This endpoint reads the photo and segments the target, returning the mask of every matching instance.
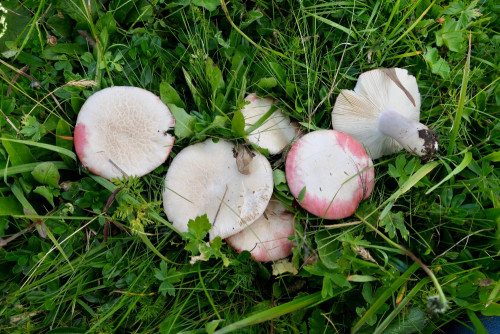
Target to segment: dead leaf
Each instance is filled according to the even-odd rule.
[[[390,68],[388,69],[381,69],[381,71],[387,75],[406,95],[412,103],[416,107],[416,103],[413,97],[410,93],[402,84],[398,78],[396,72],[395,68]]]

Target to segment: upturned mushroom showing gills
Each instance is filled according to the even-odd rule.
[[[291,121],[289,117],[284,114],[280,109],[276,109],[271,115],[266,115],[270,111],[275,101],[269,97],[260,98],[254,93],[247,96],[244,100],[249,102],[241,111],[245,119],[245,130],[249,130],[255,124],[263,119],[262,123],[246,137],[249,141],[262,148],[267,149],[270,154],[276,154],[281,153],[286,146],[290,144],[297,134],[297,125]]]
[[[163,194],[164,210],[169,219],[180,232],[188,232],[188,221],[206,213],[212,227],[209,233],[211,241],[218,236],[224,238],[237,233],[253,222],[264,213],[273,192],[273,182],[272,171],[269,161],[261,154],[255,151],[249,152],[240,150],[235,157],[234,144],[221,140],[216,143],[209,139],[204,142],[192,145],[185,148],[174,158],[167,172]],[[239,158],[245,152],[244,159]]]
[[[285,209],[277,199],[272,197],[263,215],[250,225],[240,232],[225,239],[236,251],[241,252],[245,250],[249,251],[254,259],[262,262],[273,261],[281,259],[291,255],[293,246],[296,244],[288,238],[294,235],[293,217],[295,216],[289,211]]]
[[[287,183],[292,194],[303,208],[314,215],[327,219],[342,219],[353,214],[362,200],[368,198],[374,186],[374,171],[372,161],[361,144],[349,136],[341,132],[333,130],[318,130],[307,134],[295,142],[288,153],[285,166]]]
[[[425,161],[431,160],[438,150],[438,137],[435,132],[419,122],[421,101],[416,79],[404,69],[394,68],[390,69],[376,69],[361,74],[354,90],[341,90],[332,112],[332,128],[350,135],[364,146],[372,159],[397,152],[404,148],[409,152],[420,157]]]
[[[154,94],[141,88],[133,87],[118,86],[104,89],[95,93],[88,98],[80,110],[78,116],[74,133],[74,141],[76,152],[82,164],[92,172],[108,179],[117,177],[142,176],[152,171],[164,162],[170,153],[175,140],[175,138],[166,132],[174,126],[175,120],[167,106]]]

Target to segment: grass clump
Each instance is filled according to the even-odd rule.
[[[478,316],[500,316],[499,291],[500,158],[499,59],[498,7],[490,1],[278,1],[90,1],[7,1],[2,2],[0,25],[0,177],[0,329],[10,333],[45,332],[135,332],[140,333],[211,332],[332,332],[383,333],[438,332],[455,321],[484,332]],[[440,136],[440,153],[429,165],[403,152],[376,160],[375,191],[353,216],[335,225],[310,216],[294,204],[283,179],[284,161],[274,157],[275,194],[296,214],[296,245],[291,262],[299,273],[272,275],[273,265],[254,262],[247,251],[237,255],[222,240],[206,245],[206,221],[182,236],[174,231],[160,208],[163,178],[171,159],[142,179],[110,182],[84,171],[73,153],[72,132],[80,106],[91,93],[116,84],[142,87],[158,94],[170,107],[182,129],[176,129],[177,140],[172,157],[187,145],[209,138],[241,139],[241,123],[236,116],[247,93],[256,92],[278,99],[280,108],[306,131],[331,128],[331,110],[340,89],[352,89],[360,73],[379,67],[403,67],[416,77],[422,97],[421,119]],[[436,298],[439,290],[405,251],[415,254],[432,272],[448,302],[446,309]],[[207,261],[189,262],[202,251]]]

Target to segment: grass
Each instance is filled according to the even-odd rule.
[[[22,1],[2,1],[6,25],[0,20],[0,125],[0,331],[8,333],[133,333],[262,333],[276,332],[313,333],[443,333],[451,323],[463,323],[483,334],[482,316],[499,316],[500,268],[499,264],[500,186],[499,176],[500,116],[498,6],[489,1],[286,1],[166,1],[118,0]],[[297,243],[290,261],[299,273],[272,274],[278,263],[255,263],[247,252],[236,254],[225,242],[206,245],[203,216],[188,234],[180,235],[171,226],[161,208],[163,179],[171,161],[182,148],[209,138],[223,138],[243,143],[243,131],[238,116],[245,95],[251,92],[272,96],[304,132],[331,128],[331,110],[341,89],[352,89],[361,72],[380,67],[403,67],[416,77],[422,97],[421,119],[440,136],[440,154],[428,165],[403,152],[375,160],[376,182],[372,196],[361,204],[354,216],[338,222],[321,220],[300,209],[287,189],[282,157],[269,157],[275,171],[275,195],[295,214]],[[176,145],[166,163],[140,179],[106,181],[87,172],[75,159],[72,134],[80,106],[91,93],[113,85],[139,86],[157,94],[177,112]],[[189,264],[200,248],[210,258],[206,261]]]

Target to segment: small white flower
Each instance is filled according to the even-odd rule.
[[[435,314],[440,313],[445,313],[448,307],[446,300],[444,301],[446,302],[442,302],[440,296],[438,295],[432,295],[427,298],[427,307],[431,313]]]

